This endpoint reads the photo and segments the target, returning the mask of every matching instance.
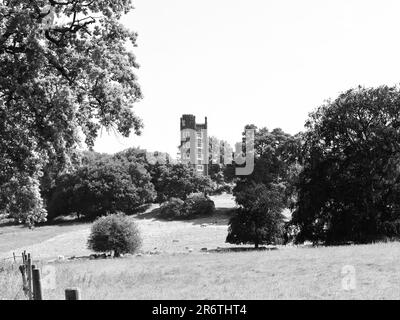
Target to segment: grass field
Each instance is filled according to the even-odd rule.
[[[233,197],[226,195],[214,197],[215,203],[218,208],[218,213],[211,217],[201,218],[189,221],[167,221],[157,220],[153,212],[157,206],[153,206],[145,213],[132,218],[137,222],[143,236],[143,245],[142,249],[144,253],[155,250],[164,253],[183,253],[189,251],[185,248],[190,248],[196,251],[204,247],[211,248],[226,247],[225,239],[227,234],[227,226],[229,219],[229,211],[234,205]],[[86,247],[87,239],[90,232],[90,223],[68,223],[66,224],[38,227],[32,230],[19,226],[10,226],[0,227],[0,259],[12,257],[13,252],[19,253],[25,250],[31,253],[36,259],[51,259],[62,255],[67,257],[87,255],[91,253]]]
[[[393,243],[358,246],[328,247],[280,247],[276,250],[220,253],[201,252],[201,248],[233,247],[225,243],[229,214],[224,210],[234,205],[229,197],[215,198],[220,214],[212,218],[205,218],[187,222],[170,222],[156,220],[150,212],[134,218],[142,230],[144,243],[141,255],[107,260],[47,261],[59,255],[77,256],[91,253],[86,248],[86,241],[90,226],[86,224],[59,226],[48,226],[31,231],[14,226],[0,227],[2,245],[0,255],[6,257],[14,250],[20,251],[26,249],[40,260],[34,263],[41,266],[45,289],[44,299],[63,299],[65,287],[80,287],[84,299],[400,299],[400,243]],[[3,262],[0,266],[0,299],[23,299],[20,275],[16,265]],[[355,287],[348,292],[343,285],[348,276],[342,273],[346,265],[354,267]],[[53,289],[49,279],[55,280]]]
[[[80,287],[84,299],[400,299],[400,283],[399,244],[376,244],[378,245],[322,248],[283,248],[275,251],[228,253],[169,254],[136,256],[113,260],[97,260],[53,263],[56,288],[44,290],[44,299],[63,299],[63,290],[68,287]],[[0,294],[2,298],[14,299],[19,290],[20,278],[18,271],[9,269],[0,274]],[[345,276],[342,272],[345,265],[355,266],[355,289],[347,292],[342,286]],[[23,298],[21,292],[17,298]]]

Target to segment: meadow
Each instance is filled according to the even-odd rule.
[[[144,240],[142,251],[137,255],[129,255],[119,259],[91,260],[87,259],[67,260],[72,256],[83,256],[92,253],[85,247],[90,224],[71,224],[64,226],[49,226],[29,230],[14,226],[0,227],[2,245],[0,255],[4,260],[14,249],[18,252],[24,249],[32,253],[36,265],[41,265],[44,282],[44,299],[64,299],[64,288],[77,287],[81,289],[83,299],[295,299],[400,299],[400,243],[383,243],[367,245],[334,247],[280,246],[262,251],[244,251],[248,247],[227,245],[225,241],[232,199],[226,196],[215,199],[219,212],[216,216],[189,221],[158,221],[151,212],[132,218],[137,222],[142,232]],[[3,260],[0,264],[0,299],[25,299],[21,290],[21,278],[16,264]],[[351,286],[347,285],[351,275]],[[354,273],[348,274],[349,267]]]

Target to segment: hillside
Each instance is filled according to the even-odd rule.
[[[44,277],[49,268],[56,277],[56,287],[44,290],[44,299],[63,299],[63,290],[68,287],[80,287],[84,299],[400,299],[400,243],[334,247],[282,246],[271,250],[252,252],[239,251],[245,248],[225,243],[230,208],[234,206],[233,199],[227,195],[214,198],[219,212],[216,216],[189,221],[161,221],[154,218],[155,205],[142,215],[133,217],[141,229],[144,240],[141,254],[115,259],[100,260],[78,259],[72,261],[56,257],[86,256],[92,253],[85,247],[90,228],[90,224],[76,224],[40,227],[32,231],[15,226],[0,227],[2,241],[0,257],[4,258],[12,256],[13,251],[18,252],[25,250],[31,252],[37,265],[41,265]],[[3,270],[0,274],[0,298],[22,299],[20,274],[16,268],[7,267],[3,262]],[[354,268],[355,289],[347,291],[345,286],[348,267]],[[219,247],[239,250],[236,252],[214,251]],[[11,247],[17,243],[25,243],[20,247]]]

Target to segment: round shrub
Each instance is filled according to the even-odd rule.
[[[198,194],[193,194],[189,195],[185,201],[178,198],[171,198],[170,200],[163,203],[160,208],[160,217],[167,219],[190,219],[198,217],[198,216],[211,215],[215,212],[215,204],[210,198],[200,193]]]
[[[212,215],[215,211],[215,205],[213,201],[209,198],[203,194],[199,193],[195,194],[193,194],[188,197],[185,202],[185,206],[187,213],[188,217],[193,217],[207,215]]]
[[[135,253],[141,246],[142,242],[139,230],[135,223],[125,215],[120,213],[99,218],[93,223],[90,236],[88,240],[88,247],[97,252],[108,252],[113,251],[115,258],[126,253]]]
[[[177,219],[186,217],[187,215],[184,204],[184,201],[178,198],[171,198],[170,200],[163,203],[160,208],[160,217],[167,219]]]

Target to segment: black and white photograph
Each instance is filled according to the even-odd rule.
[[[147,317],[234,317],[255,315],[248,301],[361,300],[400,300],[400,2],[396,0],[0,0],[0,300],[86,300],[147,301]]]

